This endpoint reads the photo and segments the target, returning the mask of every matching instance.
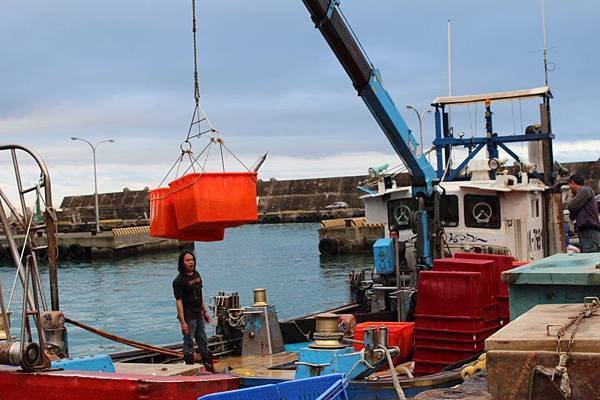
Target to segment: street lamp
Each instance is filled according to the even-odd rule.
[[[94,188],[95,204],[96,226],[96,233],[100,232],[99,217],[99,211],[98,196],[97,183],[96,160],[96,150],[98,146],[104,143],[112,143],[116,142],[112,139],[103,140],[95,144],[95,145],[85,139],[77,137],[71,137],[71,140],[75,141],[78,140],[82,141],[88,144],[92,149],[93,155],[94,177]]]
[[[423,154],[424,150],[423,143],[424,143],[423,132],[423,125],[424,115],[427,113],[431,113],[432,111],[431,109],[427,109],[425,110],[421,113],[414,107],[410,105],[407,105],[406,108],[412,110],[416,113],[418,120],[419,124],[420,138],[419,155]]]

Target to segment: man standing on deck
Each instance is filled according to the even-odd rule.
[[[180,254],[178,261],[178,268],[179,274],[173,282],[173,290],[176,301],[177,313],[181,326],[183,337],[183,346],[184,360],[186,364],[194,364],[194,339],[198,347],[205,369],[210,372],[215,372],[212,359],[212,354],[208,349],[208,342],[205,330],[204,323],[210,321],[210,317],[202,297],[202,280],[199,274],[196,270],[196,258],[192,251],[185,251]]]
[[[598,207],[593,190],[588,186],[584,186],[584,178],[574,175],[569,178],[568,183],[573,196],[568,205],[571,220],[575,222],[575,229],[579,237],[579,248],[582,253],[600,252],[600,224],[598,216]]]

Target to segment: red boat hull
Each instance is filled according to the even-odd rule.
[[[117,400],[195,400],[199,397],[206,394],[230,390],[239,388],[239,378],[217,374],[194,376],[183,376],[167,377],[133,374],[75,371],[56,371],[25,373],[17,368],[0,366],[0,400]]]

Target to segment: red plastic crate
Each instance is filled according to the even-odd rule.
[[[514,268],[522,266],[530,263],[530,261],[513,261],[512,266]]]
[[[415,346],[423,348],[436,348],[446,350],[455,350],[464,351],[479,352],[485,350],[485,340],[477,341],[464,342],[448,340],[439,339],[435,339],[415,338]]]
[[[426,360],[430,362],[433,361],[448,365],[470,358],[480,352],[476,351],[470,351],[458,350],[444,349],[432,347],[423,347],[419,346],[415,348],[415,360]]]
[[[453,258],[444,258],[435,260],[434,261],[433,271],[440,271],[473,272],[478,272],[482,274],[482,283],[484,291],[484,298],[489,299],[485,303],[486,305],[496,302],[496,297],[498,289],[497,276],[497,270],[496,263],[492,260],[467,259]]]
[[[499,325],[498,327],[490,328],[479,330],[469,331],[447,330],[437,330],[417,327],[414,334],[416,339],[424,339],[443,340],[461,342],[466,342],[483,341],[486,339],[499,329]]]
[[[484,305],[481,274],[473,272],[424,271],[419,274],[418,293],[416,308],[416,314],[427,315],[457,316],[468,317],[482,317]]]
[[[499,315],[502,320],[504,320],[505,325],[510,319],[509,298],[504,296],[498,296],[499,311]]]
[[[415,323],[417,328],[440,329],[446,329],[462,331],[469,331],[495,328],[499,326],[498,302],[484,308],[481,316],[465,316],[447,315],[415,314]]]
[[[413,374],[416,376],[421,376],[434,374],[439,372],[448,364],[442,363],[430,362],[426,360],[415,360],[415,364]]]
[[[364,330],[369,329],[373,327],[378,328],[382,325],[385,325],[388,329],[388,347],[397,346],[400,350],[399,358],[404,360],[409,359],[412,355],[414,347],[414,322],[385,322],[377,321],[375,322],[365,322],[357,324],[354,337],[354,340],[363,341],[364,339]],[[359,351],[364,348],[364,344],[355,343],[353,344],[354,350]]]
[[[508,285],[501,281],[501,273],[505,271],[513,268],[514,257],[510,256],[502,255],[489,254],[477,253],[459,253],[455,253],[453,258],[465,259],[493,260],[496,264],[497,275],[496,278],[498,290],[497,293],[499,295],[508,296]]]

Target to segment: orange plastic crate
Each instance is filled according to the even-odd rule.
[[[170,197],[171,190],[168,188],[160,188],[149,191],[150,211],[150,236],[182,240],[210,242],[223,240],[224,236],[224,228],[218,228],[198,230],[192,230],[184,232],[178,229],[176,221],[175,210]]]
[[[400,350],[399,359],[404,360],[409,359],[413,353],[414,343],[413,331],[414,329],[414,322],[385,322],[378,321],[374,322],[365,322],[357,324],[354,339],[360,341],[364,341],[364,329],[377,328],[383,325],[388,328],[388,346],[390,347],[397,346]],[[356,351],[358,351],[364,348],[364,344],[354,343],[353,346]]]
[[[248,172],[225,172],[221,173],[194,173],[185,175],[169,184],[171,189],[171,197],[175,211],[177,226],[180,231],[233,227],[257,221],[256,178],[257,174]]]

